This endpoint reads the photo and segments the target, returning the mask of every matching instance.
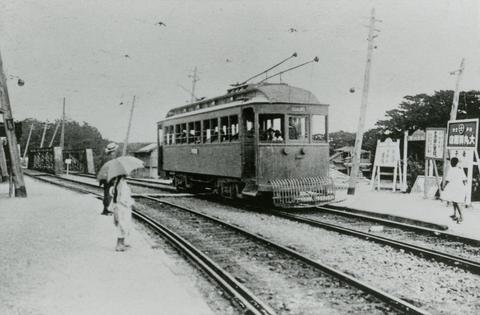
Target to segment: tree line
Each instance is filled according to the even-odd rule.
[[[386,118],[377,122],[374,127],[364,133],[363,142],[363,149],[375,152],[377,140],[383,141],[388,137],[394,139],[403,139],[404,131],[409,131],[410,134],[419,129],[425,130],[428,127],[446,127],[449,119],[454,93],[452,90],[441,90],[435,92],[431,95],[423,93],[411,96],[409,95],[405,96],[397,108],[387,111],[385,115]],[[473,90],[460,92],[457,115],[457,119],[480,118],[480,91]],[[330,148],[332,151],[343,146],[353,146],[355,141],[355,133],[340,131],[330,133]],[[415,159],[423,161],[424,155],[424,148],[423,144],[419,144],[411,143],[412,148],[409,147],[410,155],[415,157]]]

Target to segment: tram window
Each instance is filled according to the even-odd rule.
[[[219,134],[218,120],[216,117],[215,119],[205,120],[203,122],[204,126],[203,127],[203,142],[206,143],[218,141],[218,132]]]
[[[201,143],[201,123],[200,121],[196,121],[195,123],[194,121],[194,134],[195,140],[194,140],[196,144]]]
[[[188,125],[188,143],[194,143],[195,139],[195,133],[194,122],[189,122]]]
[[[231,141],[232,141],[238,140],[239,133],[238,126],[238,116],[236,115],[231,115],[233,116],[229,116],[229,124],[231,132],[230,131],[231,137]]]
[[[210,120],[204,120],[203,123],[203,143],[207,143],[210,142],[211,136],[210,124]]]
[[[259,114],[259,133],[260,141],[265,142],[278,142],[283,141],[284,119],[284,114]]]
[[[182,125],[181,123],[182,131],[182,139],[181,143],[186,143],[187,141],[187,125],[188,124],[184,123]]]
[[[210,120],[211,132],[211,142],[215,142],[218,141],[219,133],[218,119],[216,118]]]
[[[170,144],[169,141],[169,127],[167,126],[165,127],[164,128],[164,139],[163,144],[166,145]]]
[[[175,135],[176,143],[186,143],[187,139],[187,124],[185,123],[181,124],[175,126],[176,130]]]
[[[254,126],[254,112],[252,108],[245,108],[242,113],[243,125],[243,127],[245,131],[246,137],[251,138],[255,135]]]
[[[308,117],[307,115],[296,115],[294,116],[290,116],[289,119],[289,126],[288,130],[289,140],[301,140],[305,141],[308,140],[308,135],[307,131],[308,129],[307,125]]]
[[[188,123],[188,143],[200,143],[200,122],[198,121],[193,122],[193,121]]]
[[[168,127],[168,134],[167,136],[168,144],[173,144],[177,143],[175,141],[174,126],[172,125]]]
[[[312,134],[312,141],[315,142],[325,142],[327,141],[326,132],[326,118],[328,118],[324,115],[312,115],[312,126],[311,130]]]
[[[230,137],[231,131],[229,127],[228,116],[224,117],[221,117],[220,120],[220,131],[221,141],[224,142],[229,141],[230,139]]]
[[[175,143],[181,143],[182,133],[181,125],[175,125]]]

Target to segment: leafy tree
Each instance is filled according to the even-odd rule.
[[[450,113],[454,92],[450,90],[442,90],[440,91],[435,91],[433,95],[423,94],[419,94],[412,96],[406,96],[397,109],[390,110],[386,112],[387,119],[378,121],[376,124],[383,132],[395,139],[401,138],[405,130],[412,132],[418,129],[424,129],[430,127],[446,127],[448,121],[450,117]],[[480,91],[473,91],[461,92],[459,95],[459,102],[457,114],[457,119],[476,118],[480,116]]]

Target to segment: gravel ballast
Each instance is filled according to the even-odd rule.
[[[342,271],[426,310],[438,314],[469,314],[480,313],[480,277],[472,274],[461,269],[421,258],[392,248],[352,237],[279,218],[274,216],[238,209],[234,207],[204,200],[188,198],[165,198],[166,201],[192,208],[217,217],[235,224],[255,233],[260,233],[264,236],[306,254],[312,258]]]

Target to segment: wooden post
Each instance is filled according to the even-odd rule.
[[[44,143],[46,132],[48,123],[46,122],[45,122],[43,131],[40,145],[40,148],[42,148]]]
[[[54,131],[54,133],[49,144],[49,147],[52,147],[53,143],[59,127],[60,126],[60,122],[58,122]]]
[[[17,145],[17,139],[16,139],[14,122],[9,97],[6,77],[4,71],[2,58],[0,53],[0,106],[3,112],[5,125],[5,129],[10,155],[12,180],[15,186],[14,193],[16,197],[27,197],[27,193],[24,181],[22,170],[20,166],[20,156]]]
[[[124,156],[127,154],[127,150],[129,135],[131,127],[132,118],[135,104],[135,96],[133,96],[132,104],[130,112],[129,121],[127,129],[126,137],[124,142],[124,146],[122,152],[122,156]]]
[[[62,120],[61,123],[61,129],[60,146],[63,151],[64,149],[64,144],[65,120],[65,96],[63,99]]]
[[[403,160],[403,175],[402,192],[406,192],[407,190],[407,178],[408,158],[408,131],[405,131],[404,134],[404,141]]]
[[[355,193],[356,184],[359,171],[359,167],[361,154],[361,150],[363,139],[363,133],[364,129],[367,106],[369,86],[370,76],[370,72],[373,48],[373,42],[376,36],[374,35],[375,29],[375,22],[377,21],[375,18],[375,10],[376,9],[372,8],[370,22],[368,38],[368,45],[366,66],[365,71],[364,78],[364,82],[358,127],[356,137],[354,151],[352,161],[352,168],[350,176],[349,185],[347,192],[348,195],[354,195]]]
[[[459,90],[460,82],[462,78],[465,67],[465,58],[462,58],[460,66],[460,68],[450,73],[452,75],[457,73],[457,77],[452,106],[450,114],[450,119],[451,121],[456,120],[457,113],[458,109],[459,94]],[[445,182],[446,173],[447,167],[447,139],[445,140],[444,151],[444,157],[443,162],[444,160],[443,171],[443,182]]]
[[[0,139],[0,174],[1,178],[0,179],[2,180],[8,177],[8,173],[6,160],[6,156],[4,150],[4,145],[3,140]]]
[[[25,159],[27,154],[30,141],[34,125],[32,122],[30,129],[29,134],[28,136],[26,145],[24,149],[23,159]]]

